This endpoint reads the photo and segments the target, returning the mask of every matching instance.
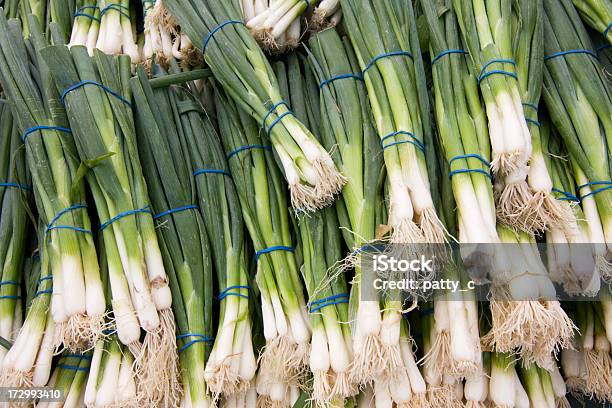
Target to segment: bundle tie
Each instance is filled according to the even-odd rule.
[[[228,160],[239,153],[243,151],[245,151],[253,149],[261,149],[269,151],[272,151],[272,147],[258,144],[253,144],[255,145],[249,145],[240,147],[232,151],[226,156],[227,160]]]
[[[39,286],[46,281],[52,281],[53,277],[50,275],[48,276],[42,277],[38,280],[37,285],[37,290],[34,295],[34,299],[40,295],[45,294],[52,294],[52,288],[47,289],[43,290],[38,290]]]
[[[83,360],[91,361],[93,357],[89,356],[80,354],[66,354],[61,356],[61,357],[66,358],[75,358]]]
[[[320,90],[321,89],[327,85],[328,85],[338,80],[353,78],[359,81],[363,81],[363,77],[358,74],[350,73],[346,74],[343,74],[332,77],[328,79],[323,80],[319,85]]]
[[[78,8],[74,15],[75,18],[81,16],[100,22],[100,19],[96,17],[92,14],[84,13],[83,10],[90,10],[88,9],[94,10],[94,12],[99,9],[99,7],[91,5],[87,5]]]
[[[17,300],[21,299],[21,296],[17,295],[3,295],[5,296],[0,296],[0,300],[8,299],[13,300]]]
[[[75,210],[87,208],[86,204],[78,204],[71,206],[60,211],[51,221],[46,228],[46,234],[53,230],[70,230],[78,232],[87,233],[85,234],[94,235],[91,231],[86,229],[74,226],[66,225],[55,225],[56,222],[64,215]]]
[[[18,286],[20,285],[20,283],[16,281],[9,280],[7,281],[0,281],[0,287],[5,285],[9,285]]]
[[[345,294],[339,294],[335,295],[319,300],[311,302],[309,304],[310,309],[309,313],[315,313],[324,308],[330,306],[338,304],[344,304],[349,303],[349,295],[344,293]]]
[[[39,125],[41,126],[35,126],[31,127],[25,131],[21,137],[22,142],[25,143],[26,140],[29,135],[35,132],[43,130],[54,130],[59,132],[71,134],[72,133],[71,129],[59,126],[58,126]]]
[[[218,169],[199,169],[193,172],[193,176],[196,176],[206,174],[219,174],[231,177],[231,173],[227,171]]]
[[[432,66],[433,65],[439,60],[445,56],[455,54],[459,54],[466,55],[470,54],[466,51],[461,49],[451,49],[440,52],[431,62]]]
[[[129,9],[129,8],[121,4],[113,3],[111,3],[103,8],[100,12],[100,18],[102,18],[104,14],[111,10],[117,11],[118,12],[127,18],[131,20],[131,18],[129,14],[128,15]]]
[[[195,333],[187,333],[180,335],[176,336],[177,341],[178,340],[191,337],[194,337],[195,339],[188,342],[180,348],[179,347],[178,353],[180,353],[192,345],[198,343],[202,343],[212,344],[214,340],[210,337],[201,334]]]
[[[136,214],[141,213],[146,213],[151,214],[151,212],[148,205],[144,207],[139,209],[126,211],[119,214],[109,220],[105,222],[100,226],[99,231],[103,231],[104,230],[113,223],[125,217]]]
[[[216,33],[225,27],[229,25],[237,24],[241,25],[245,25],[242,21],[236,20],[229,20],[222,23],[217,26],[207,34],[203,43],[202,52],[204,55],[206,52],[206,50],[209,43]]]
[[[396,131],[382,138],[380,141],[381,146],[383,150],[398,145],[407,143],[411,144],[415,146],[425,154],[425,146],[413,133],[405,131]],[[386,145],[383,143],[388,139],[398,135],[405,135],[411,138],[412,140],[397,141],[390,143]]]
[[[398,56],[405,56],[411,59],[415,58],[411,55],[413,54],[407,51],[393,51],[395,52],[390,52],[381,54],[374,57],[366,66],[363,70],[362,73],[362,78],[365,78],[365,76],[368,70],[373,66],[381,59],[386,58]]]
[[[129,107],[131,108],[131,102],[124,98],[123,96],[98,82],[91,80],[83,80],[69,87],[61,92],[60,99],[61,103],[65,106],[65,99],[68,94],[73,91],[83,86],[88,85],[93,85],[98,87],[118,99]]]
[[[62,364],[58,365],[58,368],[76,371],[85,372],[89,371],[89,367],[82,367],[73,365],[69,365]]]
[[[20,286],[20,283],[16,281],[8,280],[6,281],[0,281],[0,287],[5,285]],[[5,296],[0,296],[0,300],[7,299],[13,300],[17,300],[21,299],[21,295],[3,295]]]
[[[539,109],[539,107],[538,106],[532,103],[523,103],[521,104],[525,107],[529,107],[536,111],[537,113]]]
[[[232,292],[232,290],[239,289],[237,290],[243,289],[250,290],[251,288],[250,286],[238,285],[234,286],[231,286],[220,292],[217,298],[219,302],[220,301],[229,296],[236,296],[241,297],[249,300],[249,296],[247,295],[236,292]]]
[[[612,181],[594,181],[596,182],[591,182],[580,186],[577,188],[578,194],[583,188],[588,187],[602,185],[606,186],[607,187],[603,187],[579,197],[581,201],[588,197],[607,190],[612,189]]]
[[[508,76],[518,81],[518,77],[516,73],[504,70],[498,70],[486,71],[487,68],[492,65],[497,63],[502,64],[506,63],[512,65],[516,67],[516,61],[509,59],[493,59],[484,65],[480,72],[478,79],[478,85],[487,78],[493,75],[503,75]]]
[[[276,251],[295,252],[295,248],[294,247],[286,246],[282,246],[278,245],[280,246],[274,246],[257,251],[256,250],[255,257],[255,261],[257,262],[262,255],[268,254]]]
[[[559,189],[552,187],[552,191],[557,193],[561,195],[563,197],[558,197],[557,199],[561,201],[567,201],[580,202],[580,200],[577,196]]]
[[[596,48],[596,51],[598,54],[604,50],[609,48],[612,47],[612,45],[608,44],[604,44]]]
[[[110,336],[115,334],[117,333],[116,329],[104,329],[103,331],[102,329],[102,334],[106,336]]]
[[[559,57],[567,55],[576,54],[584,54],[589,55],[595,58],[596,59],[598,59],[596,52],[590,50],[580,49],[576,49],[574,50],[568,50],[555,53],[551,55],[547,56],[544,57],[544,61],[546,61]]]
[[[27,191],[31,191],[33,190],[32,186],[28,185],[11,182],[0,182],[0,187],[13,188],[19,189]]]
[[[452,168],[452,163],[457,160],[464,159],[473,158],[477,159],[483,163],[487,168],[490,168],[490,163],[484,158],[480,154],[468,154],[456,156],[452,158],[449,162],[449,167]],[[453,170],[449,173],[449,177],[451,180],[453,176],[457,174],[468,173],[478,173],[482,174],[486,176],[492,180],[492,176],[489,171],[487,171],[480,169],[471,169],[459,169]]]
[[[612,23],[610,23],[603,32],[604,33],[602,33],[604,37],[607,37],[608,34],[612,28]]]
[[[525,116],[525,121],[528,123],[530,123],[538,127],[541,127],[541,124],[538,120],[526,117]]]
[[[261,128],[266,130],[267,135],[269,138],[273,128],[286,116],[290,115],[294,115],[289,106],[285,101],[281,100],[281,101],[277,103],[272,106],[264,117],[262,121]],[[266,128],[266,121],[276,110],[279,106],[285,106],[288,110],[280,115]]]
[[[153,217],[155,220],[160,218],[171,214],[194,209],[199,209],[199,205],[187,205],[183,206],[171,209],[168,210],[155,215]]]

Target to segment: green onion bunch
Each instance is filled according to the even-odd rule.
[[[0,337],[13,342],[22,322],[22,302],[25,297],[21,289],[21,285],[28,242],[27,238],[30,231],[28,216],[26,208],[32,188],[29,184],[30,179],[25,159],[25,153],[8,103],[0,103]],[[0,367],[7,350],[0,348]]]
[[[241,207],[242,215],[256,253],[255,258],[257,273],[255,279],[260,292],[261,312],[263,319],[263,330],[266,344],[259,358],[259,369],[257,377],[257,392],[262,400],[279,404],[292,399],[297,387],[303,385],[305,371],[307,367],[310,345],[310,330],[303,291],[290,228],[291,222],[285,188],[280,171],[276,166],[270,147],[260,137],[256,122],[217,88],[215,96],[220,135]]]
[[[572,0],[575,7],[579,12],[583,20],[592,28],[603,35],[610,44],[612,44],[612,2],[605,0]]]
[[[119,340],[130,348],[136,359],[138,375],[154,383],[150,390],[155,393],[155,399],[169,396],[175,380],[173,370],[167,365],[176,359],[175,322],[171,307],[172,297],[155,229],[155,225],[137,148],[135,127],[132,115],[131,92],[129,83],[131,63],[129,56],[112,57],[96,50],[92,59],[84,46],[74,46],[70,50],[65,46],[50,46],[41,51],[50,68],[53,78],[69,117],[79,157],[88,169],[86,176],[101,223],[98,233],[103,236],[110,281],[113,315]],[[146,332],[144,343],[140,343],[141,328]]]
[[[41,58],[40,51],[46,44],[34,17],[30,16],[31,38],[24,40],[17,20],[7,21],[2,14],[0,18],[1,34],[0,67],[2,87],[11,103],[14,119],[25,147],[25,155],[31,175],[35,199],[41,226],[39,233],[43,250],[53,276],[53,317],[58,326],[56,347],[63,342],[65,347],[73,350],[92,348],[104,325],[104,296],[89,217],[87,213],[82,175],[79,175],[79,161],[72,133],[51,78],[51,69]],[[22,350],[16,355],[31,352]]]
[[[588,224],[590,242],[594,244],[597,251],[600,275],[608,280],[612,273],[612,269],[609,262],[612,238],[612,206],[610,185],[612,164],[609,157],[612,150],[612,99],[609,80],[596,59],[590,39],[570,1],[563,0],[558,2],[545,0],[545,39],[544,43],[545,55],[545,71],[543,96],[552,122],[560,135],[567,150],[577,188],[575,195],[580,201],[581,207]]]
[[[109,55],[124,54],[129,55],[133,64],[141,63],[141,53],[136,41],[136,17],[135,6],[128,0],[123,0],[116,2],[113,0],[98,0],[97,5],[97,10],[87,10],[90,11],[99,11],[99,26],[95,48]]]
[[[75,354],[68,352],[63,353],[57,358],[57,362],[47,385],[48,386],[62,391],[65,399],[62,406],[67,408],[70,407],[77,407],[81,406],[92,359],[92,351],[84,354]],[[37,406],[48,408],[54,406],[55,402],[43,401],[38,401]]]
[[[96,0],[79,0],[76,5],[76,9],[74,13],[74,21],[68,45],[71,47],[77,45],[86,46],[90,55],[93,55],[97,40],[100,28],[100,11]]]
[[[219,82],[233,99],[260,124],[262,136],[274,147],[275,156],[289,185],[292,205],[296,211],[314,211],[331,203],[344,184],[345,179],[337,170],[330,156],[308,129],[296,119],[287,102],[282,100],[277,81],[269,64],[256,42],[241,21],[241,13],[237,2],[221,2],[209,0],[195,0],[187,2],[172,0],[164,2],[166,6],[195,45],[203,51],[206,62]]]

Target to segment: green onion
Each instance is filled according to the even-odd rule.
[[[81,355],[64,352],[59,358],[47,386],[62,390],[65,400],[62,406],[67,408],[78,407],[82,405],[82,398],[91,364],[91,352]],[[36,405],[46,408],[54,406],[55,402],[41,401]]]
[[[573,4],[580,13],[580,15],[585,22],[592,28],[602,34],[611,45],[612,43],[612,5],[609,1],[591,0],[573,0]]]
[[[78,2],[74,17],[74,21],[68,46],[82,45],[87,47],[90,55],[93,55],[93,51],[98,35],[100,23],[100,10],[95,0],[82,0]]]
[[[33,17],[30,18],[32,38],[25,43],[16,20],[7,21],[2,14],[0,18],[0,40],[3,45],[0,55],[0,67],[3,89],[11,101],[17,127],[25,143],[26,158],[32,177],[34,194],[41,223],[40,236],[44,243],[43,249],[48,255],[54,282],[52,313],[58,326],[58,340],[71,350],[91,348],[103,327],[104,299],[89,218],[85,206],[84,184],[78,174],[78,161],[72,135],[51,78],[51,68],[40,58],[40,50],[46,43]],[[27,44],[34,49],[30,54],[26,50]]]
[[[97,5],[99,12],[100,24],[95,48],[107,54],[125,54],[130,56],[133,64],[141,63],[141,56],[136,42],[135,27],[135,14],[129,0],[98,0]]]
[[[207,0],[193,0],[188,2],[173,0],[168,0],[165,4],[178,21],[181,27],[197,47],[204,48],[205,60],[216,78],[232,98],[262,126],[261,130],[270,140],[290,188],[292,206],[299,211],[313,211],[329,204],[344,185],[345,179],[337,170],[330,156],[311,133],[292,114],[286,101],[282,101],[277,81],[267,60],[250,34],[240,21],[240,11],[234,2],[222,2]]]

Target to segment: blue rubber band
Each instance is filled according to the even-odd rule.
[[[319,85],[320,90],[321,89],[327,85],[334,82],[334,81],[351,78],[361,81],[363,81],[363,79],[360,75],[351,73],[347,74],[343,74],[332,77],[328,79],[323,80]]]
[[[425,153],[425,147],[423,143],[419,140],[418,140],[414,134],[406,131],[396,131],[382,138],[380,141],[381,146],[383,150],[393,146],[407,143],[412,144],[424,153]],[[388,139],[400,135],[406,135],[414,140],[409,140],[399,141],[393,142],[386,145],[383,143]]]
[[[309,304],[310,309],[310,313],[315,313],[324,308],[330,306],[338,304],[345,304],[349,302],[348,297],[349,299],[349,294],[338,294],[320,300],[314,301]]]
[[[541,123],[537,120],[529,118],[525,118],[526,122],[529,123],[530,123],[538,127],[541,127]]]
[[[562,197],[558,197],[557,199],[561,201],[569,201],[580,202],[580,199],[576,196],[572,194],[559,189],[552,187],[552,191],[562,195]]]
[[[293,115],[293,112],[291,111],[287,111],[282,114],[272,122],[272,123],[268,128],[266,133],[268,137],[269,138],[273,128],[279,123],[280,123],[283,118],[289,115]]]
[[[243,297],[241,298],[249,299],[249,297],[250,296],[235,292],[231,292],[232,290],[239,289],[243,289],[250,290],[251,288],[250,286],[238,285],[234,286],[231,286],[220,292],[218,298],[217,296],[218,301],[220,301],[229,296],[234,296]]]
[[[486,171],[482,169],[459,169],[450,171],[449,176],[450,180],[455,174],[473,173],[477,173],[482,174],[486,176],[490,179],[493,180],[492,176],[489,171]],[[460,155],[452,158],[449,162],[449,167],[451,167],[454,161],[462,159],[466,159],[473,158],[480,160],[488,169],[490,167],[490,163],[484,158],[480,155],[471,153],[473,154]]]
[[[286,246],[274,246],[260,250],[255,253],[255,261],[257,262],[262,255],[277,251],[295,252],[295,248],[294,247]]]
[[[551,55],[547,56],[544,57],[544,61],[546,61],[559,57],[567,55],[576,54],[586,54],[598,59],[596,52],[589,50],[585,50],[578,49],[574,50],[568,50],[555,53]]]
[[[73,226],[65,225],[55,225],[56,222],[64,215],[75,210],[87,208],[86,204],[77,204],[62,210],[54,217],[46,228],[46,234],[53,230],[72,230],[78,232],[87,233],[85,234],[93,235],[92,231],[82,228]]]
[[[482,174],[489,178],[489,179],[493,180],[493,178],[490,172],[480,169],[456,169],[458,170],[454,170],[449,173],[449,178],[453,179],[452,178],[453,176],[457,174],[470,173],[477,173]]]
[[[88,5],[90,6],[83,6],[78,8],[74,15],[75,18],[81,16],[100,22],[100,19],[91,14],[85,13],[82,11],[90,9],[96,11],[94,10],[100,9],[96,6]]]
[[[32,186],[17,183],[9,182],[0,182],[0,187],[15,188],[27,191],[31,191],[33,190]]]
[[[612,28],[612,23],[610,23],[603,32],[604,33],[602,33],[604,37],[608,37],[607,36],[609,32]]]
[[[56,130],[56,131],[70,134],[72,133],[71,129],[59,126],[52,126],[42,125],[40,126],[34,126],[26,130],[21,137],[22,142],[25,143],[26,140],[29,135],[35,132],[42,130]]]
[[[449,162],[449,166],[451,166],[454,161],[462,159],[466,159],[473,158],[477,159],[482,162],[485,166],[490,167],[490,163],[484,158],[480,155],[471,153],[472,154],[468,154],[456,156],[452,158]]]
[[[38,297],[39,295],[46,294],[52,294],[52,289],[47,289],[45,290],[37,291],[34,295],[34,297]]]
[[[291,110],[288,104],[283,100],[281,100],[281,101],[273,105],[268,111],[264,117],[261,124],[261,128],[262,130],[266,129],[266,123],[269,117],[274,113],[275,113],[276,109],[281,106],[285,106],[288,110],[288,111],[279,116],[268,128],[267,133],[269,135],[271,131],[271,130],[280,120],[283,117],[289,112],[291,112]]]
[[[148,206],[139,209],[126,211],[117,215],[109,220],[105,222],[100,226],[99,231],[102,231],[108,227],[108,226],[124,217],[140,213],[146,213],[151,214],[151,211],[150,211]]]
[[[396,51],[394,52],[384,53],[376,56],[370,61],[362,72],[362,77],[365,77],[366,74],[369,69],[379,60],[385,58],[399,56],[404,56],[408,57],[412,59],[414,58],[412,54],[410,52],[404,51]]]
[[[227,160],[228,160],[239,153],[243,151],[245,151],[253,149],[261,149],[269,151],[272,151],[272,147],[268,146],[256,144],[254,145],[243,146],[232,151],[226,156]]]
[[[612,47],[612,45],[608,44],[604,44],[596,48],[596,51],[598,54],[604,50]]]
[[[607,186],[595,190],[579,197],[581,201],[586,198],[590,196],[594,195],[607,190],[612,189],[612,182],[610,181],[595,181],[597,182],[592,182],[582,185],[577,188],[577,191],[580,192],[580,190],[586,187],[602,185],[603,185]]]
[[[69,87],[63,91],[60,96],[60,100],[63,105],[65,105],[65,99],[68,94],[73,91],[85,85],[95,85],[116,98],[127,105],[127,106],[132,107],[131,102],[126,99],[120,94],[97,82],[92,80],[85,80],[77,83]]]
[[[200,169],[193,172],[193,176],[196,176],[206,174],[221,174],[226,176],[231,177],[231,173],[227,171],[218,169]]]
[[[243,25],[245,24],[241,21],[237,20],[229,20],[220,24],[208,33],[203,43],[202,52],[205,55],[206,51],[208,45],[210,41],[216,33],[228,25],[235,24]]]
[[[514,73],[509,71],[502,70],[498,70],[486,71],[486,70],[490,65],[499,63],[502,64],[506,63],[511,65],[516,66],[516,61],[509,59],[493,59],[483,66],[480,72],[478,79],[478,85],[480,85],[482,81],[489,77],[493,75],[498,75],[496,74],[508,76],[518,80],[518,76]]]
[[[6,285],[20,286],[20,282],[14,281],[0,281],[0,287]]]
[[[175,213],[184,211],[188,210],[197,209],[200,207],[197,205],[185,205],[187,206],[183,206],[168,210],[153,216],[153,219],[158,219],[165,216]]]
[[[13,300],[17,300],[21,299],[21,296],[17,295],[6,295],[4,296],[0,296],[0,300],[8,299]]]
[[[83,367],[71,365],[66,365],[60,364],[62,365],[58,365],[59,368],[76,371],[85,372],[89,371],[89,367]]]
[[[180,335],[176,336],[176,339],[179,340],[184,338],[195,337],[195,339],[188,342],[180,348],[179,347],[178,353],[180,353],[192,345],[198,343],[204,343],[211,344],[213,343],[213,339],[207,336],[201,334],[193,333],[187,333]]]
[[[437,61],[445,56],[453,54],[461,54],[466,55],[470,54],[466,51],[461,49],[451,49],[443,51],[434,58],[431,62],[433,66]]]
[[[63,358],[75,358],[90,361],[92,360],[92,357],[90,356],[78,354],[67,354],[60,356]]]
[[[116,329],[106,329],[102,331],[102,334],[108,336],[113,335],[117,333]]]
[[[131,20],[131,18],[129,14],[128,15],[129,9],[129,8],[121,4],[113,3],[111,3],[103,8],[100,12],[100,19],[107,12],[111,10],[117,11],[118,12],[127,18]]]
[[[49,276],[46,276],[39,279],[38,282],[39,283],[50,280],[54,279],[53,278],[50,274]]]
[[[532,103],[523,103],[521,104],[525,107],[529,107],[533,109],[537,112],[538,112],[539,108],[538,106]]]

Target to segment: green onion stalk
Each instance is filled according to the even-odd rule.
[[[282,100],[277,81],[267,60],[246,28],[240,23],[241,15],[237,2],[221,2],[209,0],[193,0],[188,2],[173,0],[166,0],[165,5],[195,45],[204,49],[205,61],[228,94],[261,125],[265,138],[269,139],[290,188],[292,207],[298,211],[314,211],[331,203],[346,181],[336,168],[329,154],[320,144],[309,130],[293,116],[287,102]]]
[[[48,0],[47,9],[46,24],[49,34],[53,29],[54,35],[57,34],[56,41],[66,44],[69,40],[71,35],[74,16],[77,6],[77,2],[82,0]]]
[[[62,353],[59,357],[47,386],[55,389],[62,390],[64,401],[39,401],[36,405],[37,407],[50,408],[60,407],[71,408],[82,407],[85,388],[92,359],[92,351],[84,354],[74,354],[67,352]]]
[[[259,371],[257,377],[257,390],[261,399],[281,404],[290,398],[296,386],[302,386],[309,356],[310,330],[296,256],[293,251],[287,200],[279,169],[275,165],[269,146],[261,139],[255,122],[217,88],[215,98],[220,134],[242,210],[242,215],[256,252],[257,275],[255,279],[261,294],[261,311],[263,319],[263,329],[266,345],[259,358]]]
[[[377,1],[364,0],[354,1],[341,1],[347,28],[365,81],[376,126],[383,148],[389,187],[389,224],[393,230],[391,239],[392,243],[445,242],[446,238],[444,229],[436,213],[430,189],[426,156],[434,153],[431,149],[433,139],[423,65],[412,5],[397,0]],[[381,22],[388,30],[378,25],[377,21]],[[435,161],[431,157],[430,165]],[[429,144],[430,151],[425,150]]]
[[[340,23],[342,16],[342,10],[340,4],[340,0],[321,0],[314,9],[313,14],[310,20],[310,23],[315,30],[322,30],[326,28],[336,26]]]
[[[499,2],[480,0],[471,0],[467,1],[453,0],[454,9],[457,15],[463,39],[470,56],[472,69],[477,78],[486,109],[492,152],[491,168],[494,174],[496,183],[495,187],[498,217],[518,229],[537,224],[532,221],[525,223],[525,216],[537,214],[532,210],[533,195],[527,183],[528,163],[532,152],[531,137],[527,125],[517,78],[517,64],[514,60],[512,34],[512,0],[503,0]]]
[[[318,404],[323,405],[356,395],[358,387],[350,382],[350,366],[352,358],[352,340],[349,327],[348,302],[349,294],[343,274],[327,274],[341,261],[342,255],[341,245],[342,237],[335,208],[328,208],[307,217],[299,217],[298,224],[303,260],[302,273],[309,299],[309,316],[312,333],[311,347],[309,364],[313,377],[313,381],[311,398]],[[305,55],[292,53],[283,61],[278,61],[274,66],[284,97],[290,101],[299,120],[319,135],[319,116],[322,112],[320,105],[320,91],[318,83]],[[332,39],[337,41],[336,45],[343,51],[341,39],[336,34]]]
[[[566,229],[571,232],[576,228],[573,215],[569,203],[557,200],[552,193],[553,183],[546,164],[540,132],[541,123],[538,119],[538,107],[542,91],[544,64],[544,42],[543,4],[542,0],[536,1],[519,1],[516,10],[516,28],[512,30],[518,33],[514,53],[516,57],[518,81],[527,122],[531,136],[532,151],[530,159],[527,181],[533,194],[532,203],[526,207],[526,211],[532,212],[520,214],[520,220],[516,222],[523,222],[522,229],[529,231],[543,231],[553,227]]]
[[[603,35],[610,44],[612,44],[612,3],[607,0],[573,0],[573,4],[580,14],[582,20],[592,28]]]
[[[19,19],[21,24],[24,38],[30,37],[30,33],[33,28],[34,21],[40,26],[44,32],[46,28],[47,0],[22,0],[18,2],[19,13],[14,17]],[[35,20],[30,20],[29,15],[34,15]]]
[[[383,346],[381,337],[382,319],[381,306],[377,298],[369,299],[362,297],[362,272],[360,259],[377,237],[377,227],[384,222],[376,211],[383,201],[384,170],[382,154],[367,99],[366,89],[359,76],[359,65],[348,38],[341,38],[335,29],[330,28],[315,35],[310,39],[311,63],[320,85],[320,116],[315,116],[314,123],[320,123],[320,133],[325,147],[333,152],[332,157],[347,180],[340,199],[336,203],[336,210],[345,242],[351,253],[338,267],[333,269],[329,274],[343,274],[351,268],[355,269],[355,277],[351,286],[349,314],[351,325],[351,339],[346,339],[352,358],[349,378],[351,386],[368,384],[381,375],[385,368],[382,350]]]
[[[136,359],[138,374],[156,382],[160,397],[164,396],[163,390],[171,389],[174,379],[172,370],[167,370],[166,362],[176,359],[175,322],[171,307],[172,297],[155,229],[155,225],[137,148],[135,129],[132,115],[131,92],[129,83],[131,64],[129,56],[111,57],[97,50],[91,59],[85,47],[51,46],[41,51],[50,67],[57,89],[63,93],[63,101],[67,110],[79,156],[89,169],[86,174],[99,217],[109,269],[113,311],[118,337],[123,344],[129,346]],[[139,342],[141,327],[146,333],[143,344]]]
[[[247,255],[245,232],[238,192],[233,182],[219,136],[199,101],[193,96],[193,84],[188,87],[177,87],[175,93],[169,96],[175,105],[174,120],[179,126],[180,143],[189,155],[190,172],[195,178],[197,195],[211,247],[219,289],[220,310],[217,332],[204,375],[209,389],[215,400],[220,396],[227,399],[242,393],[244,398],[254,384],[257,363],[253,345],[252,302],[249,297],[256,292],[250,290],[251,280],[248,274],[249,262]]]
[[[71,350],[86,349],[93,346],[104,325],[104,295],[100,281],[100,274],[88,215],[86,211],[84,184],[78,173],[79,162],[72,134],[52,81],[50,67],[41,59],[40,50],[47,44],[34,18],[30,17],[31,37],[25,43],[16,20],[7,21],[0,15],[0,41],[2,45],[0,52],[0,69],[3,89],[11,102],[15,121],[25,145],[26,160],[31,173],[35,199],[42,227],[43,249],[48,255],[54,282],[52,314],[58,329],[56,345],[62,343]]]
[[[527,408],[531,407],[528,395],[517,373],[515,357],[510,354],[494,352],[490,354],[490,365],[489,382],[488,401],[491,405],[501,407],[514,407]]]
[[[136,42],[136,17],[135,6],[128,0],[115,1],[111,0],[98,0],[97,4],[100,22],[95,48],[107,54],[113,55],[124,54],[129,55],[133,64],[139,64],[142,60],[142,56],[140,51]]]
[[[576,186],[568,158],[568,154],[562,145],[560,137],[552,128],[549,120],[545,119],[541,121],[542,148],[547,166],[553,182],[553,190],[558,200],[570,203],[573,215],[572,223],[576,226],[574,230],[568,230],[562,226],[552,226],[546,232],[547,250],[547,268],[553,282],[562,284],[565,292],[571,295],[581,295],[594,296],[599,292],[601,284],[601,278],[597,261],[597,246],[591,248],[593,263],[585,257],[590,256],[583,251],[588,250],[590,238],[589,225],[575,194]]]
[[[590,242],[596,246],[600,273],[603,279],[609,279],[612,273],[612,268],[609,263],[612,238],[612,206],[610,185],[612,164],[610,160],[612,128],[612,102],[609,80],[592,54],[591,42],[577,14],[570,1],[545,1],[545,53],[546,57],[543,94],[552,122],[561,136],[568,151],[577,187],[576,195],[580,199],[584,215],[588,223]]]
[[[556,396],[553,387],[551,376],[549,372],[539,367],[535,364],[531,364],[530,366],[520,368],[521,383],[524,384],[524,389],[528,396],[531,406],[536,407],[540,407],[557,408],[557,403]]]
[[[191,104],[196,107],[200,106],[190,98],[185,102],[166,87],[154,91],[149,84],[143,69],[139,67],[136,78],[132,79],[132,89],[136,103],[138,145],[153,210],[159,220],[158,234],[173,293],[173,307],[177,321],[180,356],[183,363],[185,395],[189,395],[192,406],[205,406],[209,404],[205,379],[205,364],[208,347],[212,340],[192,343],[196,338],[212,339],[212,306],[213,300],[212,287],[213,253],[210,248],[215,248],[212,240],[218,240],[222,231],[216,231],[217,235],[210,235],[210,244],[206,228],[208,218],[220,219],[217,213],[209,214],[201,207],[197,207],[196,184],[189,158],[195,142],[187,140],[188,134],[200,134],[202,127],[197,127],[196,120],[183,122],[193,111],[179,111],[178,107]],[[159,66],[153,66],[153,71],[159,71]],[[229,353],[225,358],[230,358],[235,354]],[[218,266],[226,265],[225,259]]]
[[[21,324],[22,303],[25,296],[22,296],[21,284],[24,270],[25,254],[27,250],[27,237],[30,230],[28,216],[26,207],[31,190],[30,181],[25,158],[25,151],[21,147],[21,142],[8,103],[0,103],[0,337],[13,342]],[[0,351],[0,368],[7,350],[1,346]]]
[[[93,51],[95,48],[98,37],[100,26],[100,10],[97,4],[96,0],[79,0],[75,13],[72,30],[68,44],[69,48],[76,45],[86,46],[90,55],[93,55]]]

